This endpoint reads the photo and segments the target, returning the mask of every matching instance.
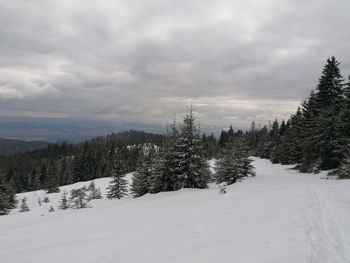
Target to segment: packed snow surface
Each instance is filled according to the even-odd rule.
[[[255,159],[256,176],[227,187],[227,194],[219,194],[216,184],[205,190],[185,189],[179,191],[148,195],[135,199],[128,197],[121,200],[97,200],[92,202],[92,208],[65,211],[57,209],[60,194],[49,194],[51,202],[38,206],[37,199],[44,196],[43,190],[19,195],[27,197],[31,211],[24,213],[13,212],[8,216],[0,216],[0,263],[68,263],[72,262],[97,263],[141,263],[192,262],[283,263],[291,262],[340,263],[350,262],[350,180],[324,180],[325,173],[314,175],[297,173],[288,166],[273,165],[267,160]],[[104,194],[110,178],[94,180]],[[61,188],[68,190],[90,184],[86,182],[67,186]],[[48,213],[49,206],[54,206],[55,212]]]

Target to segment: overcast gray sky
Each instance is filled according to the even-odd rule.
[[[53,116],[78,116],[110,120],[126,120],[153,123],[171,120],[174,112],[181,115],[191,102],[203,123],[226,125],[248,125],[254,119],[264,122],[271,119],[285,117],[294,112],[299,102],[316,86],[321,70],[328,56],[334,55],[342,62],[341,67],[344,77],[350,74],[350,0],[238,0],[172,0],[110,0],[34,0],[0,0],[0,115]]]

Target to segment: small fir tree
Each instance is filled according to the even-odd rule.
[[[24,196],[21,200],[20,208],[19,212],[26,212],[30,211],[30,209],[27,203],[27,198],[25,197]]]
[[[96,187],[94,182],[91,182],[88,188],[89,193],[89,197],[91,200],[98,199],[102,199],[102,196],[100,188],[96,188]]]
[[[220,158],[217,162],[216,173],[216,183],[222,183],[224,182],[229,185],[235,183],[242,178],[249,176],[247,175],[255,176],[251,162],[252,162],[247,155],[245,147],[236,142],[236,144],[231,142],[232,143],[227,144],[225,148],[222,152]]]
[[[88,192],[86,187],[84,185],[84,187],[77,189],[75,189],[71,190],[71,192],[69,200],[70,207],[77,209],[88,208],[89,206],[89,204],[88,204],[90,200],[88,196]]]
[[[64,210],[68,209],[69,207],[69,202],[67,197],[67,193],[68,192],[64,191],[61,197],[60,201],[59,206],[58,208]]]
[[[127,195],[127,186],[128,184],[124,177],[125,177],[124,168],[123,170],[123,165],[117,162],[115,162],[111,170],[110,175],[112,178],[112,180],[107,188],[108,192],[107,193],[107,198],[112,199],[116,199],[114,198],[120,199],[126,195]]]

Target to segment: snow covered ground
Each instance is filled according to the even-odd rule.
[[[327,180],[321,179],[325,174],[313,175],[299,174],[287,166],[273,165],[267,160],[256,159],[254,163],[256,167],[257,176],[227,187],[227,194],[219,194],[217,186],[211,185],[210,189],[202,190],[184,189],[176,192],[162,193],[134,199],[127,197],[121,200],[97,200],[92,202],[93,208],[61,211],[57,209],[58,201],[61,194],[49,194],[51,202],[40,207],[37,202],[38,196],[44,196],[44,191],[39,191],[21,194],[27,197],[31,211],[26,213],[13,212],[8,216],[0,217],[0,263],[58,263],[82,262],[87,263],[182,262],[194,262],[281,263],[311,262],[320,263],[350,263],[350,180]],[[95,180],[96,185],[104,192],[110,178]],[[68,190],[89,184],[87,182],[61,187]],[[51,205],[55,207],[55,212],[49,213],[48,210]]]

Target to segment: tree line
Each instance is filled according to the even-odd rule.
[[[330,57],[327,61],[324,67],[316,89],[311,91],[309,96],[301,103],[296,112],[287,120],[280,123],[276,120],[271,124],[258,129],[254,122],[246,135],[249,142],[249,146],[254,155],[264,158],[269,158],[273,163],[292,164],[296,164],[296,168],[303,172],[317,172],[321,170],[333,170],[332,175],[337,175],[341,178],[350,178],[350,151],[349,147],[350,133],[350,82],[345,80],[342,75],[339,68],[340,63],[334,57]]]

